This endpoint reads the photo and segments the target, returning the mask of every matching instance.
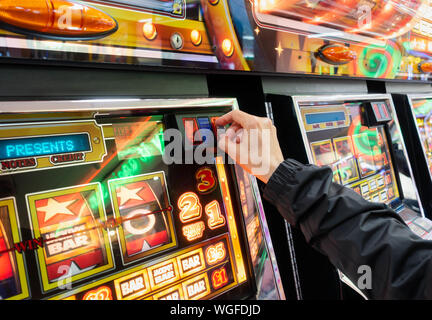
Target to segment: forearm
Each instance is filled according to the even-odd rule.
[[[292,160],[286,160],[277,169],[267,184],[264,196],[275,205],[290,224],[300,228],[309,244],[328,256],[331,262],[351,279],[355,283],[359,276],[358,271],[359,266],[364,265],[370,266],[372,273],[372,289],[365,292],[369,298],[421,298],[432,297],[430,275],[432,271],[431,257],[432,249],[432,242],[425,241],[414,235],[397,214],[385,205],[366,201],[352,190],[333,183],[331,170],[310,165],[304,165]]]

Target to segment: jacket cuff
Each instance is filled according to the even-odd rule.
[[[293,159],[287,159],[281,163],[272,175],[266,185],[264,192],[264,197],[269,201],[277,205],[282,195],[289,191],[291,185],[294,185],[296,182],[295,176],[298,171],[302,170],[306,166]]]

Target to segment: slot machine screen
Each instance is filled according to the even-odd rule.
[[[241,299],[255,296],[257,290],[254,275],[266,273],[267,286],[264,292],[274,299],[275,279],[263,265],[271,264],[263,236],[249,176],[229,165],[215,152],[214,143],[206,136],[201,136],[201,145],[189,144],[190,148],[183,148],[189,138],[197,138],[198,129],[215,132],[214,122],[217,117],[230,110],[232,106],[224,104],[218,107],[196,108],[148,108],[119,111],[118,107],[110,110],[2,115],[0,130],[0,229],[0,298],[62,299],[75,300],[114,300],[118,299],[175,300],[224,298]],[[187,160],[187,152],[196,152],[199,147],[209,161],[203,164]],[[181,150],[172,149],[169,158],[165,152],[179,138]],[[251,254],[248,248],[248,239],[253,240]],[[166,140],[166,133],[172,134],[172,140]]]
[[[326,165],[331,167],[333,171],[333,181],[351,188],[366,199],[375,202],[383,202],[395,208],[400,204],[399,190],[396,182],[395,173],[390,152],[390,143],[387,139],[384,124],[379,124],[375,126],[365,126],[362,120],[362,102],[308,102],[298,103],[298,112],[309,158],[316,165]],[[384,117],[390,114],[388,105],[384,102],[372,103],[372,108],[377,109],[377,117]]]
[[[412,109],[415,117],[415,121],[423,148],[427,163],[431,174],[432,174],[432,111],[432,99],[412,99]]]

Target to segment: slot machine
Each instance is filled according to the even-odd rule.
[[[414,233],[425,239],[432,239],[432,222],[425,217],[413,177],[411,166],[406,156],[405,140],[401,133],[399,122],[390,95],[373,94],[352,96],[346,95],[322,96],[286,96],[268,94],[267,108],[278,130],[278,134],[285,157],[290,157],[305,163],[331,167],[333,174],[333,181],[352,189],[369,201],[385,203],[399,214]],[[341,280],[356,290],[356,286],[340,273]],[[287,121],[294,125],[286,126]]]
[[[432,185],[431,172],[432,164],[430,119],[431,105],[430,94],[417,93],[415,94],[392,94],[395,106],[400,122],[403,135],[408,142],[407,147],[408,155],[416,182],[420,197],[425,209],[425,214],[429,219],[431,216],[431,208],[432,204],[430,200],[430,195],[432,191]]]
[[[238,106],[234,99],[129,99],[41,101],[12,101],[0,103],[0,262],[0,294],[2,299],[126,300],[255,299],[285,299],[284,293],[255,179],[225,160],[224,154],[216,151],[213,135],[216,130],[214,119]],[[206,162],[199,162],[192,156],[205,153]]]

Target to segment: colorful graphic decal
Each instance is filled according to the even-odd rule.
[[[108,182],[111,195],[115,218],[119,218],[122,222],[118,229],[119,240],[121,245],[123,261],[129,263],[155,253],[172,247],[176,245],[172,219],[165,178],[163,171],[155,173],[110,180]]]
[[[0,299],[23,299],[29,297],[29,291],[27,281],[23,255],[13,250],[10,250],[15,244],[20,242],[21,238],[19,231],[15,200],[14,198],[9,198],[5,199],[0,199]]]
[[[44,240],[44,247],[37,250],[37,255],[43,287],[46,291],[62,286],[66,282],[72,283],[110,269],[114,266],[109,239],[106,230],[100,227],[99,221],[106,221],[104,209],[101,197],[99,183],[68,188],[53,190],[27,195],[27,200],[33,234],[37,238],[42,236]],[[97,200],[90,202],[90,198]]]
[[[50,7],[43,1],[29,5],[28,0],[5,1],[0,8],[0,19],[2,26],[0,33],[0,56],[11,58],[122,64],[131,66],[136,65],[176,67],[317,75],[416,80],[428,80],[432,69],[432,0],[388,1],[375,0],[365,1],[334,1],[220,0],[216,1],[164,0],[95,0],[81,1],[50,0]]]

